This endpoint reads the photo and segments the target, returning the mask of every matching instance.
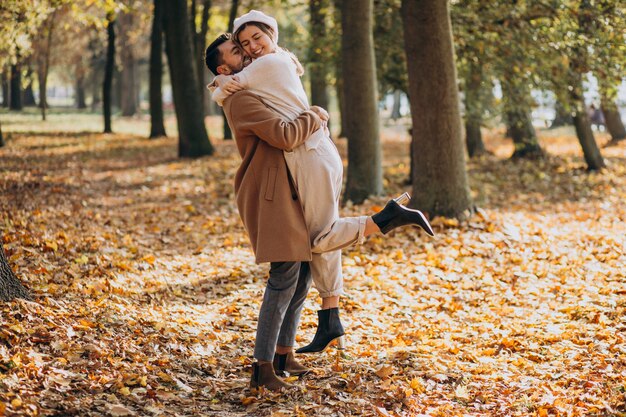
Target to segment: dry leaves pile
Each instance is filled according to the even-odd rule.
[[[350,416],[582,416],[626,416],[626,143],[603,150],[611,165],[602,173],[585,173],[580,156],[557,155],[544,162],[511,162],[493,156],[469,163],[473,196],[482,209],[466,224],[435,218],[437,239],[430,239],[416,229],[406,229],[343,252],[347,295],[343,299],[343,318],[347,331],[347,349],[303,358],[315,373],[295,382],[301,390],[284,396],[251,394],[247,388],[257,313],[266,277],[266,265],[255,265],[234,205],[232,178],[239,161],[232,143],[218,142],[216,156],[193,160],[177,160],[175,139],[151,141],[127,135],[15,133],[8,146],[0,150],[0,219],[5,247],[15,272],[35,295],[35,302],[16,301],[0,305],[0,415],[221,416]],[[406,141],[386,140],[386,187],[390,194],[401,191],[407,174]],[[307,301],[298,344],[306,344],[314,332],[318,299],[314,290]],[[345,206],[343,214],[364,214],[385,203],[382,197],[360,206]]]

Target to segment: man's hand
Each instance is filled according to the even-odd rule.
[[[326,122],[329,120],[329,116],[328,112],[324,109],[318,106],[312,106],[311,105],[310,110],[317,114],[322,121],[322,122]]]

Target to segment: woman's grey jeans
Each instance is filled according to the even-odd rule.
[[[301,310],[312,283],[309,262],[273,262],[270,268],[270,275],[266,287],[259,315],[254,353],[254,358],[261,361],[273,361],[276,345],[287,346],[294,346],[296,333],[300,318]]]

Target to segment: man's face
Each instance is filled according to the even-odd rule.
[[[221,54],[222,64],[217,69],[218,73],[227,75],[236,74],[244,68],[244,55],[240,48],[232,40],[228,40],[221,44],[218,48]]]

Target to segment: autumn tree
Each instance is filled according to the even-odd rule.
[[[201,96],[198,90],[198,77],[196,67],[193,61],[194,51],[191,34],[189,28],[189,17],[186,0],[169,0],[164,3],[164,25],[169,71],[172,84],[179,136],[179,157],[194,157],[213,154],[213,147],[209,141],[204,121],[204,115]]]
[[[402,0],[402,13],[404,25],[404,39],[408,68],[408,77],[412,119],[413,161],[413,205],[433,215],[442,215],[450,217],[462,217],[472,206],[467,179],[462,135],[456,72],[448,4],[438,0]]]
[[[119,97],[120,101],[121,115],[125,117],[136,115],[139,106],[138,87],[138,68],[136,48],[136,37],[135,32],[138,18],[138,14],[132,2],[120,12],[118,16],[116,25],[119,33],[119,53],[121,66],[120,75],[120,79],[121,89]]]
[[[163,44],[163,0],[154,0],[153,17],[153,23],[151,33],[150,56],[149,83],[149,96],[151,123],[150,138],[154,138],[166,136],[164,124],[164,119],[162,93],[162,84],[163,66],[162,62]]]
[[[115,30],[115,13],[112,11],[108,11],[106,17],[107,45],[106,60],[104,76],[102,87],[103,117],[104,117],[104,133],[112,133],[111,119],[112,93],[113,76],[115,61],[115,39],[116,35]]]
[[[309,0],[309,7],[310,31],[310,43],[308,56],[310,79],[311,104],[319,106],[328,110],[327,79],[328,75],[327,48],[326,17],[329,9],[329,0]]]
[[[345,199],[359,203],[371,195],[376,195],[382,193],[382,172],[377,103],[377,84],[372,29],[372,19],[373,5],[372,0],[352,0],[342,2],[341,9],[342,35],[341,39],[343,88],[346,113],[344,131],[348,141],[348,167]]]

